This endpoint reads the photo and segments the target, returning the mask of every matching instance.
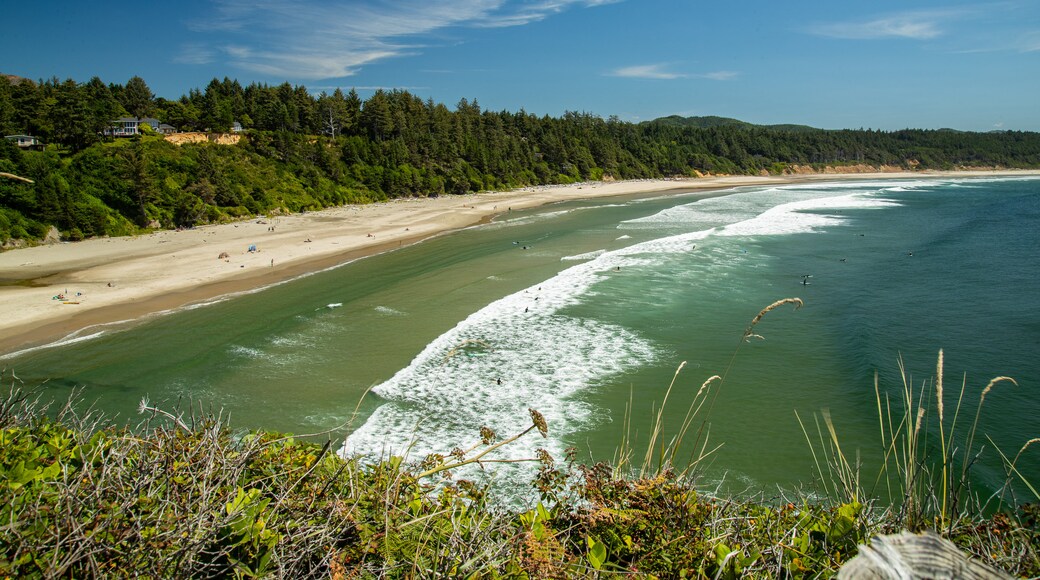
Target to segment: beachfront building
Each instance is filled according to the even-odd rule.
[[[24,149],[33,148],[43,148],[43,143],[36,137],[28,135],[8,135],[4,138],[12,142],[17,146]]]
[[[123,117],[112,122],[112,126],[104,131],[105,136],[124,137],[129,137],[141,134],[140,125],[147,124],[156,132],[160,132],[160,126],[162,125],[158,119],[151,118]],[[172,126],[166,125],[172,129]]]

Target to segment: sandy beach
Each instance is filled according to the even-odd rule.
[[[99,324],[130,320],[235,292],[261,287],[365,256],[412,244],[436,235],[477,224],[505,212],[569,200],[656,192],[704,190],[795,182],[964,176],[1036,175],[1040,172],[1006,171],[932,172],[754,177],[748,176],[591,183],[435,198],[407,199],[361,206],[348,206],[296,215],[254,218],[247,221],[122,238],[106,238],[12,250],[0,254],[0,355],[56,341]]]

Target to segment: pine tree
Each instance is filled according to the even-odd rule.
[[[143,79],[138,76],[134,76],[128,81],[121,94],[121,103],[125,110],[133,116],[140,118],[147,117],[152,111],[154,104],[153,100],[154,96],[150,89]]]

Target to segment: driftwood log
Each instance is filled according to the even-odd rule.
[[[841,568],[838,575],[840,579],[857,580],[963,579],[974,580],[1007,579],[1012,578],[1002,572],[969,558],[952,543],[929,531],[920,535],[904,532],[896,535],[880,536],[874,538],[870,546],[860,546],[859,554]]]

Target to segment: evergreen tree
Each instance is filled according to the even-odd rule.
[[[361,113],[361,124],[369,136],[376,141],[381,141],[391,136],[394,128],[390,109],[389,100],[385,91],[379,89],[368,99],[364,103]]]
[[[344,123],[343,132],[347,134],[354,135],[360,134],[360,119],[361,115],[362,101],[353,87],[347,95],[345,99]]]
[[[120,102],[125,110],[131,115],[140,118],[147,117],[152,111],[154,104],[153,102],[154,96],[150,89],[143,79],[138,76],[134,76],[129,80],[119,96]]]

